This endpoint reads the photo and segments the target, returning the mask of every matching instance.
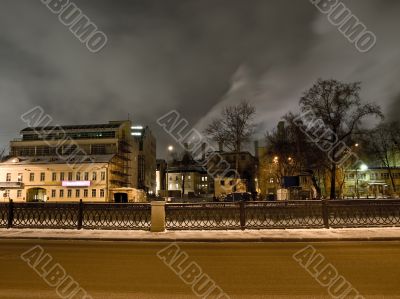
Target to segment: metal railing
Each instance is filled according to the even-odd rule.
[[[171,230],[208,230],[231,229],[275,229],[298,228],[329,228],[352,227],[387,227],[400,226],[400,200],[333,200],[334,201],[292,201],[272,202],[268,201],[252,202],[198,203],[165,204],[165,220],[162,212],[162,221],[165,221],[165,228]],[[81,202],[73,203],[15,203],[11,201],[7,203],[0,203],[0,227],[21,228],[104,229],[131,230],[135,229],[149,230],[151,226],[151,203],[128,203],[124,204],[106,203],[85,203]]]
[[[0,227],[17,228],[38,228],[61,229],[79,229],[83,228],[92,229],[150,229],[151,211],[150,204],[139,204],[133,203],[129,204],[99,203],[83,203],[82,201],[75,203],[15,203],[11,201],[7,204],[0,204]]]
[[[197,204],[193,203],[183,203],[181,204],[167,204],[165,208],[166,218],[166,228],[171,230],[176,229],[182,230],[189,229],[241,229],[240,212],[239,203],[201,203]]]

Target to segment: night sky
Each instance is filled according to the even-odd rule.
[[[107,46],[98,54],[90,53],[40,0],[0,0],[0,96],[1,102],[0,147],[7,147],[9,140],[18,136],[19,130],[25,126],[19,116],[36,105],[41,105],[57,124],[98,123],[128,118],[128,112],[134,123],[150,125],[158,140],[158,155],[164,155],[166,145],[171,142],[168,136],[159,129],[155,120],[174,108],[200,129],[224,106],[246,99],[257,107],[258,137],[262,137],[266,129],[274,127],[281,116],[289,110],[296,111],[300,95],[319,77],[326,79],[333,78],[344,81],[363,81],[362,97],[365,102],[377,102],[389,119],[400,119],[400,0],[361,0],[343,1],[352,11],[377,37],[377,44],[369,53],[359,53],[308,0],[239,0],[124,0],[95,0],[73,1],[109,38]]]

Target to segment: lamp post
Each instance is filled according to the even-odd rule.
[[[168,191],[168,156],[167,154],[166,165],[166,187],[165,185],[166,189],[166,201],[168,201],[168,196],[169,198]],[[170,145],[167,147],[168,153],[172,153],[172,152],[174,149],[175,148],[171,145]]]

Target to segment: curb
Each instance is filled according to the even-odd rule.
[[[225,243],[223,242],[232,243],[284,243],[325,242],[387,242],[400,241],[400,237],[363,237],[359,238],[355,237],[325,238],[290,238],[266,237],[242,239],[243,238],[162,238],[122,238],[92,237],[94,238],[86,237],[39,237],[31,236],[33,237],[25,236],[1,236],[0,241],[5,240],[33,240],[56,241],[91,241],[114,242],[132,242],[155,243],[159,242],[162,243],[170,242],[193,243]]]

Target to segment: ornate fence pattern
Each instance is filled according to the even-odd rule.
[[[319,228],[324,227],[323,214],[321,203],[313,201],[288,201],[286,202],[247,202],[245,208],[245,227],[251,229],[276,228]]]
[[[336,200],[328,201],[246,202],[165,204],[165,220],[166,228],[172,230],[260,229],[281,228],[300,228],[377,227],[400,226],[400,200]],[[0,227],[33,228],[94,229],[134,229],[149,230],[151,226],[151,205],[147,203],[131,203],[125,204],[99,203],[0,203]]]
[[[119,230],[127,229],[150,229],[151,211],[150,204],[106,204],[108,205],[94,203],[92,204],[85,204],[85,208],[83,210],[83,220],[82,227],[88,229],[121,229]]]
[[[386,226],[400,226],[400,201],[396,200],[386,200],[382,201],[378,200],[363,200],[362,202],[355,200],[357,201],[334,201],[329,203],[329,223],[330,227],[357,227]]]
[[[12,226],[18,228],[60,228],[69,229],[77,227],[78,219],[78,204],[70,203],[14,203],[13,212],[13,219]]]
[[[240,229],[241,225],[240,218],[240,212],[239,203],[202,203],[198,204],[189,203],[185,204],[170,204],[166,205],[166,229],[177,230],[202,229],[206,230],[215,229]]]
[[[9,205],[5,203],[0,203],[0,227],[4,228],[8,226],[8,215]]]

